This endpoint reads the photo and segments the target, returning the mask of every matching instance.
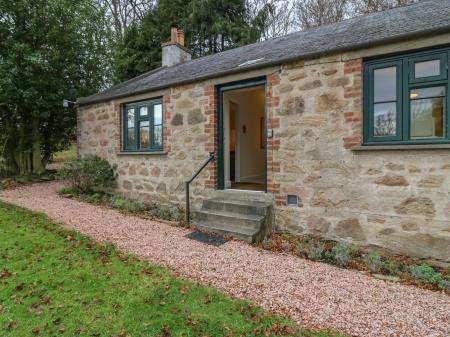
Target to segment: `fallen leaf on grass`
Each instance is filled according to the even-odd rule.
[[[26,284],[22,283],[20,284],[14,288],[15,293],[16,292],[19,292],[23,290],[25,286],[25,285]]]
[[[38,315],[41,315],[43,312],[42,308],[36,303],[35,303],[33,304],[32,304],[29,310],[30,313]]]
[[[170,331],[170,327],[166,325],[165,325],[162,330],[162,336],[165,337],[169,337],[171,336]]]
[[[5,269],[0,273],[0,279],[8,278],[8,277],[12,276],[12,274],[9,270]]]
[[[16,321],[11,321],[7,324],[6,329],[7,330],[13,330],[17,328],[18,324]]]
[[[41,298],[41,303],[44,304],[50,304],[51,300],[50,297],[45,296]]]

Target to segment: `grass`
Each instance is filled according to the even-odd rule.
[[[77,158],[77,145],[74,141],[67,150],[59,152],[54,155],[53,162],[56,163],[62,163],[74,160],[78,159]]]
[[[32,212],[0,202],[0,304],[0,336],[6,336],[165,336],[298,336],[335,337],[343,335],[325,331],[299,331],[289,319],[267,313],[245,301],[230,298],[218,291],[175,276],[163,268],[140,261],[135,257],[123,254],[111,245],[100,245],[73,231],[68,231],[48,221],[45,215]]]

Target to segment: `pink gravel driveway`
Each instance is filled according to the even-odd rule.
[[[450,337],[450,297],[442,293],[428,291],[413,287],[374,279],[358,272],[341,269],[325,264],[264,251],[240,242],[232,241],[218,247],[203,244],[183,237],[191,231],[161,223],[123,215],[116,211],[60,197],[55,192],[64,185],[60,181],[32,185],[13,190],[0,192],[0,199],[37,211],[45,212],[52,219],[102,242],[108,241],[114,243],[123,250],[136,254],[153,263],[164,266],[181,275],[215,287],[233,296],[250,300],[268,310],[291,316],[300,326],[335,329],[355,336],[372,337],[393,336],[422,337]]]

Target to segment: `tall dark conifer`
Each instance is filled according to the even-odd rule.
[[[244,0],[159,0],[156,6],[148,12],[141,22],[129,28],[124,37],[118,44],[116,55],[115,67],[116,81],[120,82],[161,66],[161,43],[170,40],[170,28],[174,26],[185,31],[186,39],[186,47],[192,51],[194,58],[218,52],[238,46],[257,41],[260,35],[258,30],[248,23],[248,12]]]

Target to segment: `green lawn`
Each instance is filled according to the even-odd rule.
[[[0,202],[0,336],[7,336],[123,336],[296,336],[313,336],[322,337],[341,336],[330,332],[299,332],[290,320],[277,316],[268,314],[244,301],[233,299],[213,289],[174,276],[165,269],[140,261],[136,258],[119,252],[111,245],[99,245],[87,238],[49,222],[45,216]]]
[[[53,161],[55,163],[63,163],[69,161],[76,160],[77,158],[77,144],[73,142],[67,150],[55,153]]]

